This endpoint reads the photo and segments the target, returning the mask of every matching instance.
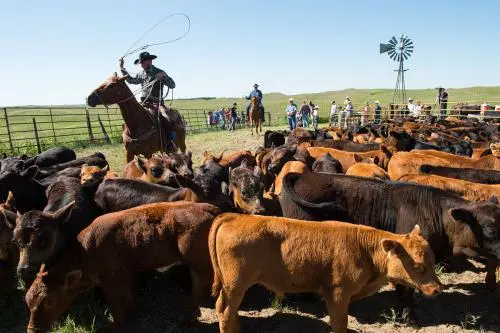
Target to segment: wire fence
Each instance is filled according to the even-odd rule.
[[[35,154],[55,146],[64,146],[72,148],[83,148],[94,145],[117,143],[122,143],[123,118],[118,108],[91,108],[87,109],[82,107],[15,107],[0,109],[0,152],[5,152],[12,155],[27,154]],[[224,125],[222,121],[215,122],[210,111],[201,109],[181,109],[179,111],[183,117],[188,135],[205,132],[227,130],[230,122],[226,120]],[[264,126],[277,126],[286,122],[270,112],[266,112]],[[248,127],[248,122],[244,114],[237,117],[236,128]]]
[[[55,146],[66,146],[72,148],[83,148],[94,145],[117,143],[122,143],[123,120],[119,108],[93,108],[87,109],[83,107],[13,107],[0,109],[0,151],[15,155],[24,153],[35,154]],[[186,126],[187,135],[205,132],[229,130],[230,119],[216,115],[216,112],[205,109],[179,109]],[[447,116],[463,117],[475,117],[480,120],[489,119],[500,119],[500,112],[492,107],[487,107],[483,105],[496,104],[491,102],[483,104],[466,103],[455,103],[445,110],[439,110],[439,106],[421,111],[420,120],[429,115],[441,116],[441,112],[445,112]],[[331,123],[332,119],[337,121],[337,125],[348,126],[353,123],[368,122],[375,120],[373,105],[369,107],[368,113],[363,112],[365,105],[354,105],[354,111],[348,118],[343,114],[344,118],[330,117],[329,105],[324,104],[321,108],[319,123]],[[283,107],[283,112],[278,111],[266,110],[264,126],[273,126],[288,125],[288,120]],[[403,116],[408,116],[407,105],[389,105],[381,110],[381,120],[393,119]],[[239,112],[236,124],[237,129],[245,128],[249,126],[245,112]],[[312,126],[313,120],[310,116],[309,122]]]

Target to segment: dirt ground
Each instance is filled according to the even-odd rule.
[[[412,333],[500,332],[500,294],[488,292],[483,283],[485,274],[478,271],[482,265],[468,261],[471,271],[439,273],[439,278],[449,288],[433,299],[416,294],[417,307],[416,314],[420,328],[407,325],[399,309],[400,302],[391,287],[387,286],[374,296],[351,303],[349,314],[349,324],[350,332],[367,333],[387,333],[391,332]],[[181,324],[189,293],[187,287],[189,278],[181,268],[175,268],[163,274],[151,273],[139,278],[135,290],[136,311],[130,322],[130,326],[127,332],[174,333],[184,332],[195,333],[218,333],[217,317],[214,309],[214,302],[208,295],[202,307],[198,324],[188,328]],[[289,295],[281,302],[277,301],[272,293],[256,285],[248,291],[239,312],[242,332],[313,333],[323,333],[330,332],[325,306],[319,297],[307,295]],[[108,332],[109,314],[97,292],[90,292],[79,297],[59,327],[53,332]],[[22,293],[11,294],[0,303],[0,332],[4,333],[25,332],[28,315],[26,308],[22,301]]]

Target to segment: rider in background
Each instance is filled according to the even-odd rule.
[[[143,89],[141,95],[141,101],[146,106],[160,111],[167,121],[167,133],[168,145],[173,145],[173,147],[167,147],[168,151],[175,149],[175,138],[176,134],[174,126],[175,122],[173,118],[176,116],[164,106],[162,96],[160,96],[162,84],[172,90],[176,87],[175,83],[171,77],[167,75],[165,71],[156,67],[152,64],[152,60],[156,59],[157,55],[152,55],[147,52],[141,52],[138,58],[133,63],[136,65],[140,64],[143,70],[134,77],[130,76],[128,72],[124,67],[124,60],[122,56],[119,61],[120,68],[123,75],[126,76],[126,82],[132,84],[140,84]],[[150,85],[154,80],[158,80],[154,84]]]
[[[261,115],[262,121],[264,121],[263,112],[262,113],[263,108],[262,99],[263,99],[263,95],[261,91],[261,90],[258,89],[259,86],[256,82],[253,87],[255,88],[250,92],[250,94],[244,98],[248,99],[246,100],[251,100],[252,97],[257,97],[259,104],[260,109],[261,111]],[[247,115],[246,119],[250,119],[250,114],[249,116],[250,108],[250,104],[249,102],[246,108],[246,115]]]

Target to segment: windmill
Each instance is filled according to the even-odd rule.
[[[380,43],[380,54],[387,53],[391,59],[399,63],[399,68],[396,70],[398,73],[396,84],[393,95],[393,104],[396,103],[406,104],[406,92],[404,74],[408,69],[404,69],[404,61],[410,57],[414,50],[413,42],[407,36],[401,35],[398,41],[394,35],[390,41],[386,44]]]

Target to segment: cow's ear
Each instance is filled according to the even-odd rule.
[[[66,274],[64,284],[64,290],[70,290],[76,287],[80,281],[82,277],[82,271],[80,270],[74,270]]]
[[[462,208],[453,208],[448,210],[451,215],[456,222],[467,223],[465,224],[472,225],[477,223],[477,222],[472,212],[466,209]]]
[[[25,162],[22,160],[18,160],[20,161],[17,161],[13,168],[17,173],[21,173],[24,170],[25,166]]]
[[[411,234],[418,235],[420,235],[421,230],[419,225],[417,223],[414,227],[414,228],[411,232]]]
[[[107,173],[109,170],[109,165],[106,165],[102,170],[101,168],[100,173],[103,174],[107,174]]]
[[[75,204],[75,201],[73,201],[61,208],[51,215],[56,221],[57,219],[58,224],[62,224],[66,222],[70,217],[72,211]]]
[[[34,165],[30,167],[23,171],[22,171],[20,175],[23,177],[26,177],[31,179],[35,177],[37,174],[39,170],[38,166]]]
[[[25,163],[24,168],[27,168],[31,166],[35,165],[38,157],[36,156],[34,156],[34,157],[26,159],[24,162]]]
[[[375,156],[373,162],[375,165],[379,165],[380,159],[378,156]]]
[[[9,229],[13,229],[15,228],[17,216],[16,213],[6,209],[0,208],[0,215],[1,213],[4,217],[5,223]]]
[[[248,161],[246,157],[245,159],[243,159],[240,165],[242,168],[248,168]]]
[[[229,195],[231,191],[230,188],[227,183],[223,181],[222,183],[221,181],[221,192],[226,195]]]
[[[382,239],[381,243],[384,251],[389,254],[396,254],[400,253],[401,249],[401,246],[398,241],[390,239]]]
[[[141,170],[146,174],[147,174],[147,170],[145,165],[147,161],[147,159],[140,155],[136,155],[134,156],[134,160],[136,167],[140,170]]]
[[[253,171],[254,176],[258,178],[262,178],[263,177],[263,173],[261,168],[259,166],[255,166],[254,169],[254,173]]]
[[[4,204],[13,210],[14,210],[15,204],[15,198],[12,192],[10,190],[8,193],[8,196]]]
[[[380,148],[381,151],[385,154],[387,158],[391,158],[393,155],[393,153],[389,150],[387,146],[383,145],[381,145]]]
[[[496,196],[494,195],[492,196],[488,199],[489,204],[490,203],[495,204],[499,204],[499,202]]]
[[[363,161],[362,157],[358,156],[360,155],[354,154],[353,156],[356,163],[361,163]]]

